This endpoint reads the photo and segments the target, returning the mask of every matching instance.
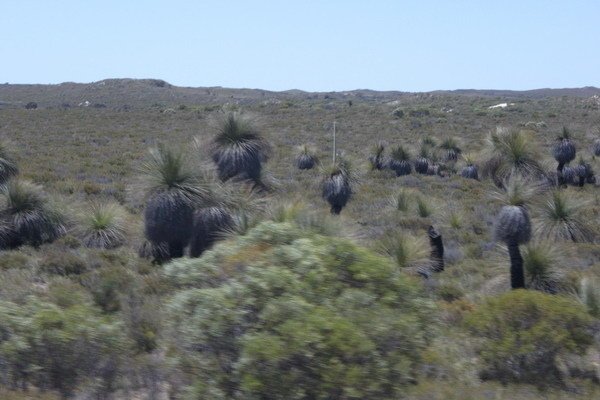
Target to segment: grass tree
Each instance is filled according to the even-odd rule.
[[[478,180],[479,178],[478,169],[473,160],[470,156],[464,156],[463,158],[465,159],[466,165],[461,171],[460,175],[464,178]]]
[[[145,178],[143,183],[146,196],[146,206],[144,211],[145,231],[145,237],[151,243],[146,245],[147,249],[142,253],[153,254],[155,249],[167,247],[168,251],[168,258],[181,257],[188,242],[192,231],[194,209],[200,206],[202,201],[208,198],[210,193],[209,187],[201,178],[192,164],[191,159],[184,151],[163,146],[159,146],[150,150],[149,159],[143,166],[143,170]]]
[[[571,140],[570,134],[567,128],[563,126],[562,134],[558,138],[552,149],[553,155],[558,164],[557,169],[559,184],[564,184],[563,173],[563,169],[566,164],[575,159],[576,153],[576,149],[574,144]]]
[[[126,240],[126,233],[124,216],[124,212],[117,203],[97,203],[90,206],[88,210],[81,215],[80,222],[81,226],[79,231],[83,245],[87,247],[109,249],[116,248],[124,244]]]
[[[350,163],[345,159],[340,157],[330,168],[325,171],[325,176],[322,183],[322,197],[331,205],[331,214],[340,214],[341,210],[345,207],[352,194],[352,173]]]
[[[18,168],[5,144],[0,141],[0,185],[4,184],[11,178],[17,175],[19,171]]]
[[[495,239],[506,244],[508,248],[510,259],[511,288],[516,289],[525,287],[525,280],[523,266],[523,259],[520,252],[519,246],[528,242],[531,237],[532,228],[529,213],[526,206],[527,199],[532,195],[532,191],[528,187],[527,181],[517,175],[513,175],[504,183],[505,193],[501,196],[505,203],[498,214],[494,226],[494,233]]]
[[[216,165],[219,177],[222,181],[226,181],[232,178],[237,178],[254,182],[257,186],[262,186],[261,176],[262,174],[262,164],[267,161],[270,147],[268,143],[250,123],[248,120],[232,112],[224,118],[219,124],[216,135],[213,139],[211,149],[211,155],[213,160]]]
[[[562,171],[561,180],[562,184],[576,185],[574,184],[576,184],[578,179],[577,180],[578,173],[575,168],[567,165],[565,166],[564,166]]]
[[[440,147],[444,152],[444,160],[447,162],[457,162],[459,155],[463,152],[459,146],[458,142],[455,138],[449,137],[444,139],[440,145]]]
[[[190,242],[190,257],[199,257],[203,252],[211,247],[225,233],[234,229],[234,220],[230,212],[225,208],[217,206],[212,206],[199,209],[194,212],[192,232]]]
[[[319,161],[315,151],[313,147],[307,144],[304,144],[299,147],[298,152],[295,159],[295,164],[298,169],[305,170],[312,169],[317,165]]]
[[[560,283],[562,278],[556,267],[560,263],[561,257],[560,253],[556,248],[555,244],[547,242],[533,243],[526,245],[523,257],[524,271],[528,288],[542,291],[553,294],[558,292],[560,288]]]
[[[497,186],[501,187],[504,181],[514,172],[528,178],[537,178],[542,174],[543,170],[537,158],[538,154],[532,137],[523,131],[511,129],[499,128],[488,136],[486,152],[487,156],[481,170],[483,176],[491,178]]]
[[[592,147],[592,152],[594,155],[595,156],[599,157],[600,155],[600,138],[598,138],[594,140]]]
[[[390,159],[388,163],[389,168],[395,172],[397,176],[407,175],[411,173],[412,167],[410,163],[410,153],[403,146],[399,145],[394,147],[391,153]]]
[[[543,238],[555,241],[594,242],[594,235],[590,223],[583,215],[583,211],[586,209],[587,203],[577,198],[575,193],[561,191],[555,190],[550,194],[550,198],[543,202],[538,212],[539,216],[536,220],[536,234]]]
[[[374,146],[372,150],[372,154],[368,158],[370,166],[372,170],[381,170],[385,168],[387,163],[385,159],[385,143],[381,141]]]
[[[580,158],[578,165],[574,169],[578,178],[578,186],[583,187],[586,182],[593,185],[596,181],[595,175],[593,170],[591,164],[587,163],[583,158]]]
[[[431,150],[430,146],[425,143],[423,143],[420,150],[419,155],[414,162],[414,167],[416,172],[420,174],[427,174],[429,169],[432,150]]]
[[[64,217],[48,199],[41,187],[27,181],[19,180],[11,180],[3,189],[4,207],[0,214],[0,245],[4,248],[12,248],[24,245],[38,246],[44,243],[52,242],[66,233],[65,221]]]

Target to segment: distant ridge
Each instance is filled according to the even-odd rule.
[[[310,99],[350,100],[354,98],[366,101],[384,102],[398,99],[405,96],[423,95],[446,96],[467,96],[512,99],[534,99],[565,96],[585,98],[600,94],[600,89],[595,87],[551,89],[547,88],[523,91],[503,90],[477,90],[473,89],[445,90],[426,92],[379,91],[363,89],[335,92],[308,92],[296,89],[277,92],[259,89],[208,87],[178,87],[159,79],[107,79],[90,83],[81,83],[67,82],[59,84],[0,84],[0,107],[20,107],[29,102],[35,102],[41,107],[73,107],[85,103],[91,106],[116,108],[127,107],[173,106],[200,104],[214,104],[232,102],[241,104],[268,101],[303,100]]]

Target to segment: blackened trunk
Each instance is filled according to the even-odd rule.
[[[338,205],[332,205],[331,209],[331,213],[336,215],[340,214],[341,210],[342,210],[342,206]]]
[[[525,288],[525,283],[523,265],[523,260],[520,252],[518,243],[516,241],[512,241],[508,243],[508,248],[510,257],[511,267],[511,289]]]
[[[563,174],[564,163],[559,162],[557,168],[557,175],[558,185],[560,186],[565,184]]]
[[[168,244],[169,250],[169,257],[172,258],[178,258],[183,257],[184,253],[184,244],[183,244],[179,242],[172,242]]]
[[[579,187],[583,187],[585,182],[585,177],[583,176],[579,176]]]
[[[433,271],[440,272],[444,270],[444,249],[442,237],[440,233],[431,225],[428,230],[428,234],[430,239],[431,251],[430,259],[433,267]]]

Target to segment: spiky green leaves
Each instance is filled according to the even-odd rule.
[[[445,154],[444,157],[446,161],[457,161],[459,156],[462,151],[456,139],[451,137],[447,137],[440,145],[440,148],[444,150]]]
[[[124,212],[117,204],[111,203],[101,203],[97,204],[93,204],[81,215],[81,223],[80,234],[82,242],[86,247],[110,249],[118,247],[124,244],[126,239],[126,233],[124,217]]]
[[[487,149],[488,157],[483,165],[482,172],[483,176],[492,178],[497,185],[501,186],[503,180],[515,172],[527,177],[536,177],[541,174],[543,170],[537,158],[537,152],[533,140],[527,133],[517,130],[511,130],[499,128],[488,137],[488,144]]]
[[[591,227],[584,217],[582,212],[585,208],[586,203],[576,198],[573,194],[562,191],[554,191],[548,200],[543,203],[539,211],[540,216],[536,221],[536,233],[542,237],[551,240],[564,240],[576,242],[594,242],[594,236]]]
[[[253,180],[256,184],[261,182],[262,163],[267,161],[270,146],[259,134],[254,127],[251,126],[249,122],[236,114],[232,113],[227,116],[219,125],[216,135],[213,140],[211,152],[212,158],[216,165],[221,180],[226,181],[235,177],[242,179]]]
[[[0,142],[0,185],[4,184],[11,178],[17,175],[19,171],[17,166],[4,143]]]
[[[4,208],[0,213],[0,247],[5,248],[17,247],[24,244],[38,246],[44,243],[51,242],[65,234],[66,230],[63,216],[49,201],[43,192],[42,188],[27,181],[11,180],[4,189]]]

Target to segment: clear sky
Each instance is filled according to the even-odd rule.
[[[213,1],[94,0],[0,0],[0,83],[31,83],[90,82],[108,78],[160,78],[179,86],[213,86],[259,88],[273,90],[299,89],[311,91],[339,91],[355,89],[418,91],[467,88],[521,89],[600,86],[600,0],[521,0],[393,1],[380,0]]]

